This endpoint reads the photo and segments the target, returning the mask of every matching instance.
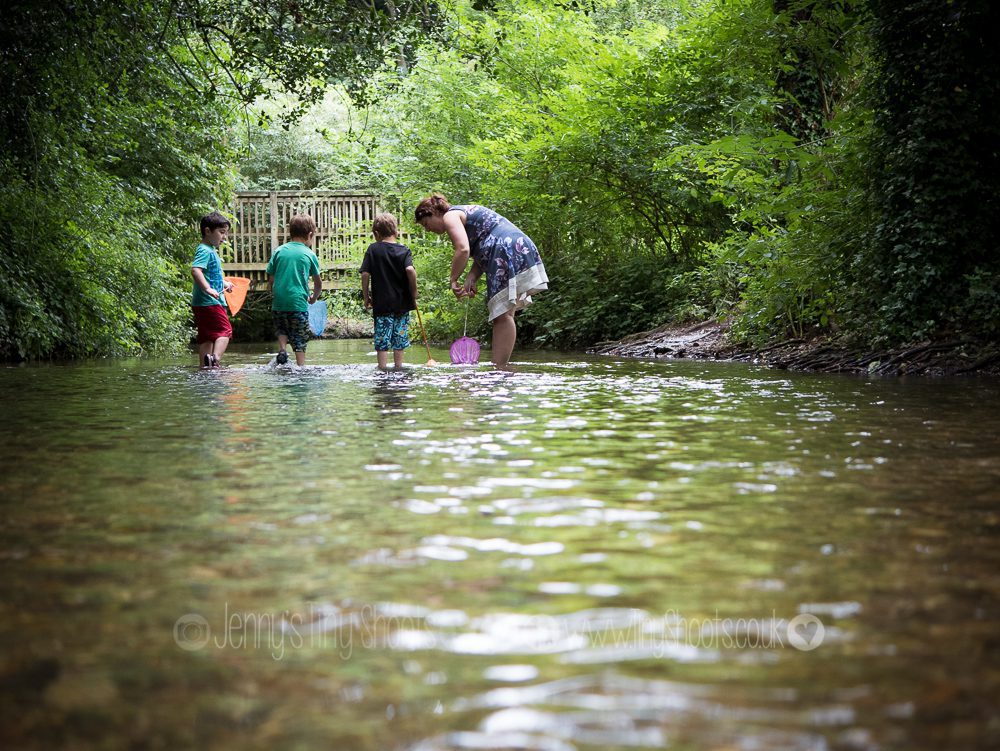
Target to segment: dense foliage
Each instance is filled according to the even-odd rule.
[[[872,38],[877,57],[871,82],[875,116],[870,152],[872,199],[877,218],[870,241],[857,257],[859,280],[871,280],[858,286],[879,302],[870,322],[889,338],[926,335],[939,330],[1000,334],[1000,140],[1000,51],[988,30],[1000,23],[1000,6],[987,0],[942,3],[931,0],[873,0]]]
[[[1000,310],[997,253],[997,52],[985,36],[997,12],[987,0],[833,0],[566,0],[455,0],[450,3],[176,1],[172,4],[82,2],[68,7],[21,2],[5,17],[3,74],[14,92],[0,106],[8,146],[1,165],[4,183],[0,336],[6,357],[121,352],[176,342],[186,323],[185,266],[192,241],[188,223],[234,188],[357,188],[378,190],[406,221],[419,197],[439,189],[455,202],[485,202],[522,226],[541,248],[553,285],[522,317],[521,334],[543,344],[577,346],[678,320],[729,317],[736,335],[755,341],[836,331],[872,344],[935,336],[996,336]],[[460,332],[465,310],[447,292],[448,246],[407,223],[422,277],[424,318],[442,339]],[[472,305],[469,325],[486,330],[482,305]]]

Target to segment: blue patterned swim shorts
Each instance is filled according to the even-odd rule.
[[[401,350],[409,347],[408,327],[409,323],[409,312],[395,315],[376,316],[374,320],[374,348],[378,351]]]

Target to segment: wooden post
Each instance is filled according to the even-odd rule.
[[[271,252],[278,246],[278,224],[277,201],[277,191],[269,191],[270,205],[270,213],[271,245],[272,243]]]

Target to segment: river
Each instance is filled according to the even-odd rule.
[[[516,353],[513,374],[445,365],[380,375],[365,341],[312,342],[305,370],[270,369],[264,346],[234,346],[222,371],[200,371],[190,362],[149,359],[3,368],[0,374],[5,423],[0,450],[3,746],[31,748],[475,749],[984,749],[1000,745],[1000,382],[986,379],[890,379],[805,375],[724,363],[627,361],[565,353]]]

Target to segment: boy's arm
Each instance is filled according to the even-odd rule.
[[[370,274],[367,272],[361,272],[361,287],[363,296],[364,306],[367,309],[371,309],[372,303],[370,292]]]
[[[265,271],[268,279],[268,290],[273,293],[273,289],[274,285],[276,268],[276,260],[278,255],[278,251],[273,251]]]
[[[310,253],[310,270],[313,281],[313,290],[308,299],[309,304],[315,303],[320,297],[322,290],[322,282],[318,258],[314,253]]]
[[[418,298],[418,294],[417,277],[415,269],[413,266],[407,266],[405,270],[409,284],[411,295],[415,303]]]
[[[203,291],[214,298],[219,299],[219,293],[211,287],[204,275],[203,270],[199,267],[192,267],[191,272],[196,284],[201,287]]]

